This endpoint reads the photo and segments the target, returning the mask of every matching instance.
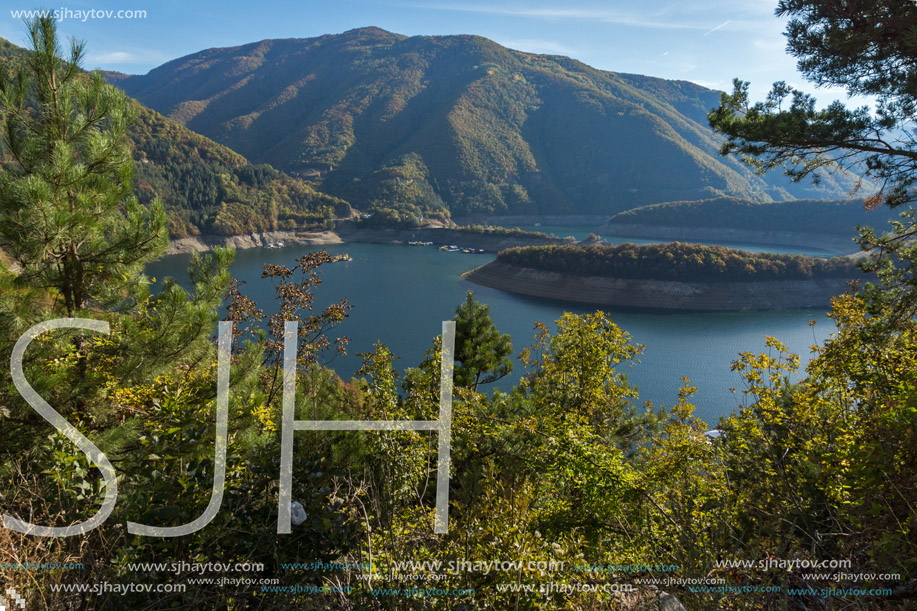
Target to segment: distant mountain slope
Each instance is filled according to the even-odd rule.
[[[170,234],[174,237],[203,233],[233,235],[279,229],[298,229],[306,227],[330,227],[331,218],[337,215],[349,216],[351,207],[341,200],[319,192],[298,178],[292,178],[265,164],[254,165],[238,154],[138,104],[138,119],[131,131],[136,167],[135,171],[136,193],[141,202],[146,203],[158,196],[170,212]]]
[[[843,196],[853,183],[846,177],[828,177],[822,185],[792,184],[777,173],[760,178],[733,159],[718,156],[719,141],[707,125],[706,112],[718,103],[719,93],[691,83],[600,71],[569,58],[516,52],[477,36],[404,37],[371,27],[309,39],[267,40],[233,48],[209,49],[167,63],[142,76],[113,75],[113,82],[147,105],[250,158],[312,180],[320,188],[362,207],[389,208],[389,214],[435,213],[447,208],[453,213],[578,213],[607,214],[662,201],[738,196],[760,201]]]
[[[716,198],[698,201],[669,202],[645,206],[616,214],[609,221],[609,225],[643,225],[653,227],[663,226],[750,229],[766,231],[810,232],[853,236],[857,225],[871,226],[879,230],[886,230],[888,221],[898,217],[896,212],[884,206],[867,212],[861,199],[827,200],[799,200],[783,202],[763,203],[735,198]]]
[[[300,179],[292,178],[266,165],[252,165],[244,157],[134,101],[138,118],[130,133],[134,153],[136,193],[141,202],[147,203],[156,197],[160,197],[170,216],[170,234],[175,237],[201,233],[233,234],[327,224],[336,211],[346,213],[350,208],[337,199],[318,192]],[[22,63],[27,54],[26,50],[0,38],[0,70],[11,71]],[[0,162],[4,152],[0,147]]]

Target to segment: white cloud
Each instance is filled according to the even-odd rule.
[[[115,50],[104,52],[88,52],[85,64],[90,67],[102,67],[110,65],[135,64],[158,64],[170,59],[160,51],[141,49],[134,49],[132,50]]]
[[[92,61],[107,64],[133,63],[141,60],[136,54],[122,51],[107,52],[109,53],[93,54],[89,56]]]
[[[709,81],[697,79],[689,79],[689,81],[706,88],[720,91],[725,90],[726,84],[722,81]]]
[[[730,23],[731,23],[731,20],[728,20],[710,30],[703,34],[704,38],[705,37],[714,32],[724,27]]]

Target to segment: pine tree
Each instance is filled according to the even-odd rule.
[[[489,315],[489,306],[476,302],[472,291],[468,291],[466,301],[456,308],[456,338],[454,379],[457,386],[471,387],[475,392],[480,384],[488,384],[500,379],[512,372],[513,364],[509,356],[512,352],[511,337],[507,334],[501,334],[496,328]]]
[[[776,15],[789,18],[786,30],[788,52],[798,59],[798,68],[808,80],[819,86],[843,86],[850,96],[873,96],[876,107],[847,108],[840,100],[818,110],[814,98],[781,82],[776,83],[764,102],[750,103],[747,83],[736,79],[733,94],[723,94],[720,106],[709,113],[710,126],[727,136],[721,154],[736,154],[761,172],[781,168],[795,181],[836,166],[852,169],[874,180],[879,190],[865,200],[867,208],[885,204],[894,208],[917,201],[917,132],[913,131],[917,110],[917,2],[898,0],[861,0],[854,2],[826,2],[819,0],[780,0]],[[864,227],[857,243],[873,256],[864,260],[862,268],[877,275],[880,283],[866,286],[865,293],[873,316],[892,308],[882,321],[895,328],[917,316],[917,249],[912,238],[917,234],[917,212],[910,205],[885,235]]]
[[[84,52],[84,43],[72,40],[66,60],[58,42],[54,19],[48,15],[27,22],[32,49],[26,65],[14,77],[4,74],[0,80],[0,115],[3,119],[3,144],[9,160],[0,174],[0,246],[21,268],[16,281],[22,286],[55,289],[68,317],[88,307],[112,307],[129,301],[136,294],[143,265],[163,253],[168,241],[165,213],[157,201],[145,209],[132,194],[133,165],[126,133],[135,117],[125,95],[104,82],[99,72],[89,75],[78,68]]]

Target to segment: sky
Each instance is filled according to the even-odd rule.
[[[842,90],[815,89],[796,69],[794,59],[785,53],[784,20],[775,17],[776,0],[659,0],[586,2],[578,0],[555,1],[533,0],[381,0],[335,0],[185,1],[181,0],[65,1],[55,5],[37,3],[33,0],[9,0],[0,18],[0,37],[26,47],[22,17],[15,12],[42,8],[58,11],[60,33],[87,41],[86,67],[142,74],[167,61],[207,48],[234,46],[269,38],[307,38],[371,25],[406,35],[477,34],[519,51],[567,55],[599,69],[691,81],[714,89],[730,90],[733,77],[750,81],[753,99],[763,98],[773,82],[782,80],[818,97],[820,105],[846,97]],[[105,15],[103,11],[147,11],[144,17],[119,19]]]

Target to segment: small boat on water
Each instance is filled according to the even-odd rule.
[[[455,245],[444,245],[439,247],[439,251],[450,252],[460,252],[466,254],[480,254],[484,253],[484,249],[478,249],[466,247],[462,247]]]
[[[429,246],[433,244],[433,242],[426,241],[409,241],[408,244],[414,246]]]
[[[273,243],[268,243],[265,247],[269,249],[272,249],[277,247],[278,246]]]

